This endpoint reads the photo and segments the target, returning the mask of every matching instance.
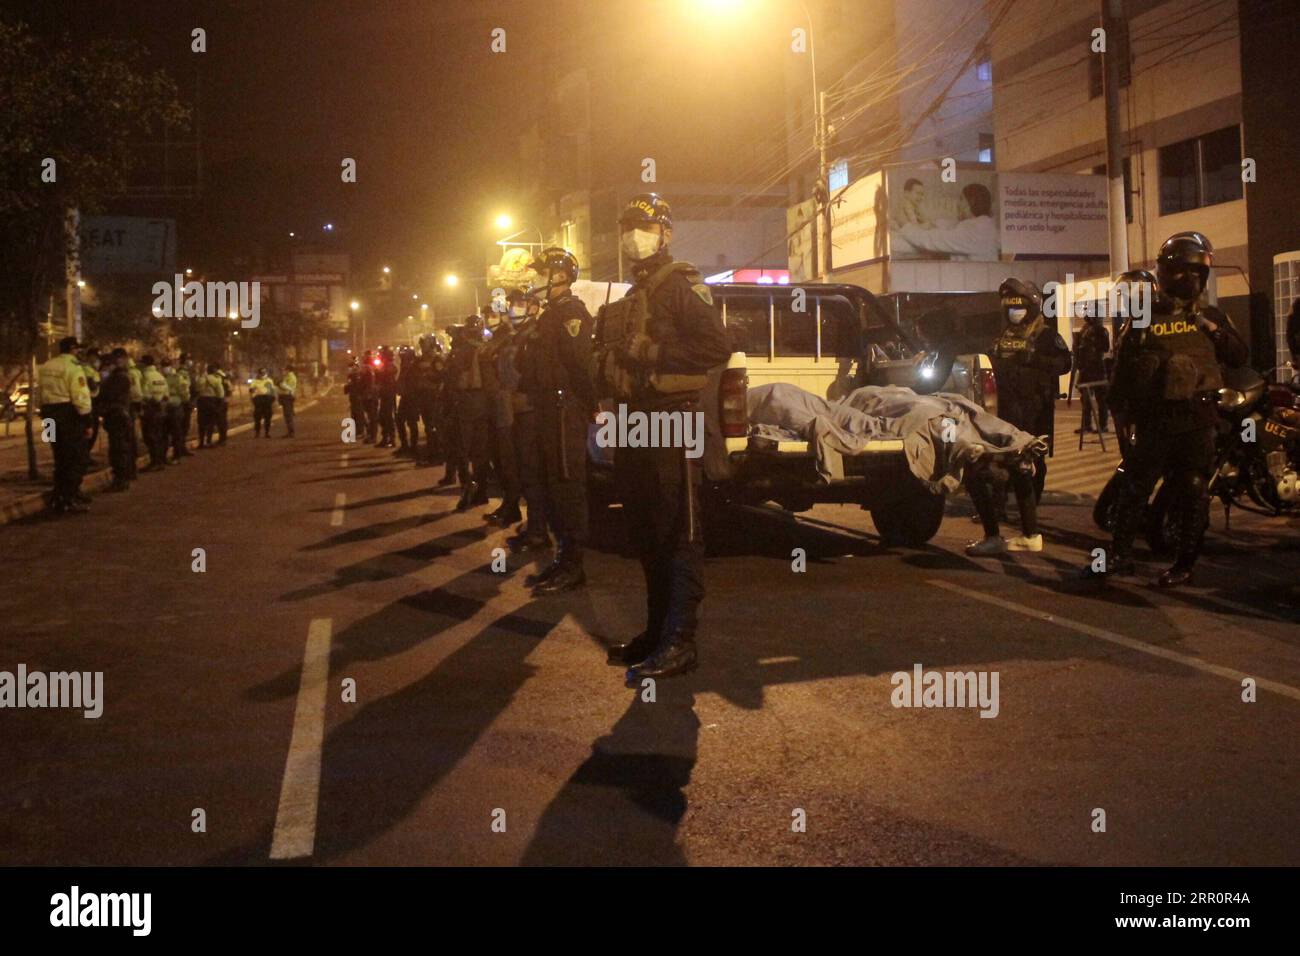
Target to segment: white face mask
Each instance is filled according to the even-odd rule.
[[[621,236],[621,243],[624,253],[630,258],[637,260],[643,260],[653,255],[659,250],[662,236],[657,232],[643,229],[634,229],[623,232]]]
[[[1007,308],[1006,313],[1009,321],[1013,324],[1019,324],[1024,321],[1028,314],[1028,310],[1024,308]]]
[[[522,306],[511,306],[509,310],[509,314],[514,319],[522,318],[526,313],[526,309]]]

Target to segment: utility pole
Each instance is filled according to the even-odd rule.
[[[1121,65],[1120,61],[1121,47],[1120,38],[1125,30],[1123,0],[1101,0],[1101,13],[1105,42],[1103,57],[1108,186],[1110,271],[1113,277],[1129,269],[1128,239],[1126,215],[1126,192],[1123,173],[1124,165],[1124,149],[1120,100]]]
[[[818,279],[824,282],[829,274],[831,215],[829,176],[826,154],[827,131],[826,110],[826,92],[823,90],[818,93],[816,123],[819,155],[818,164],[818,184],[823,193],[823,221],[822,228],[819,232]]]

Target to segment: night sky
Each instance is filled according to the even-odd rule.
[[[668,153],[682,179],[691,180],[708,166],[727,169],[720,151],[735,150],[737,178],[753,179],[782,163],[779,54],[789,34],[778,3],[703,8],[693,0],[364,0],[229,0],[222,2],[5,0],[5,9],[48,37],[67,35],[75,42],[101,36],[135,40],[148,51],[138,66],[164,68],[175,80],[186,102],[199,101],[204,191],[199,201],[117,207],[123,213],[171,215],[179,221],[179,265],[220,273],[274,268],[288,250],[289,231],[318,242],[324,222],[335,223],[334,243],[353,255],[353,276],[378,275],[381,264],[394,266],[400,287],[431,289],[446,269],[479,273],[497,212],[518,210],[519,134],[536,115],[563,126],[570,118],[546,114],[547,92],[574,64],[611,63],[621,111],[645,117],[623,127],[628,157]],[[346,156],[358,162],[358,183],[341,183],[340,162]],[[197,26],[207,30],[207,53],[192,54],[190,32]],[[507,52],[491,53],[491,30],[507,29]]]

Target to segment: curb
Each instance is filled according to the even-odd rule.
[[[45,498],[46,492],[39,492],[0,506],[0,526],[43,512],[47,509]],[[87,493],[101,491],[112,484],[112,476],[111,469],[105,468],[83,479],[82,490]],[[332,392],[333,386],[329,386],[325,391],[296,408],[296,414],[306,411],[326,397]],[[254,429],[251,421],[227,429],[227,437],[244,433]],[[186,448],[197,448],[197,437],[187,439]],[[147,463],[149,459],[147,455],[140,455],[136,464]]]

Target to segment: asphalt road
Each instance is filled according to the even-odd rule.
[[[89,864],[319,863],[342,864],[1300,864],[1300,592],[1300,525],[1236,516],[1228,536],[1217,513],[1196,589],[1168,594],[1135,583],[1097,595],[1073,594],[1060,584],[1096,542],[1087,495],[1049,492],[1042,516],[1049,545],[1044,554],[973,562],[960,549],[976,528],[959,500],[927,548],[883,548],[863,511],[827,506],[796,518],[767,508],[732,512],[711,542],[699,671],[658,685],[655,702],[644,702],[604,660],[603,644],[635,634],[643,615],[639,568],[627,555],[615,510],[597,525],[586,593],[533,601],[521,581],[530,568],[512,558],[502,575],[490,568],[505,533],[486,529],[477,512],[454,514],[455,493],[430,488],[442,469],[417,469],[381,450],[341,444],[342,399],[333,397],[301,416],[297,440],[237,437],[117,496],[99,496],[89,516],[20,522],[0,529],[0,669],[103,671],[105,703],[99,720],[66,710],[0,709],[0,863]],[[997,717],[983,719],[975,708],[895,708],[891,675],[923,669],[998,673]],[[1242,678],[1257,681],[1257,702],[1242,702]],[[792,571],[792,549],[806,549],[807,571]],[[205,549],[206,572],[192,571],[194,548]]]

